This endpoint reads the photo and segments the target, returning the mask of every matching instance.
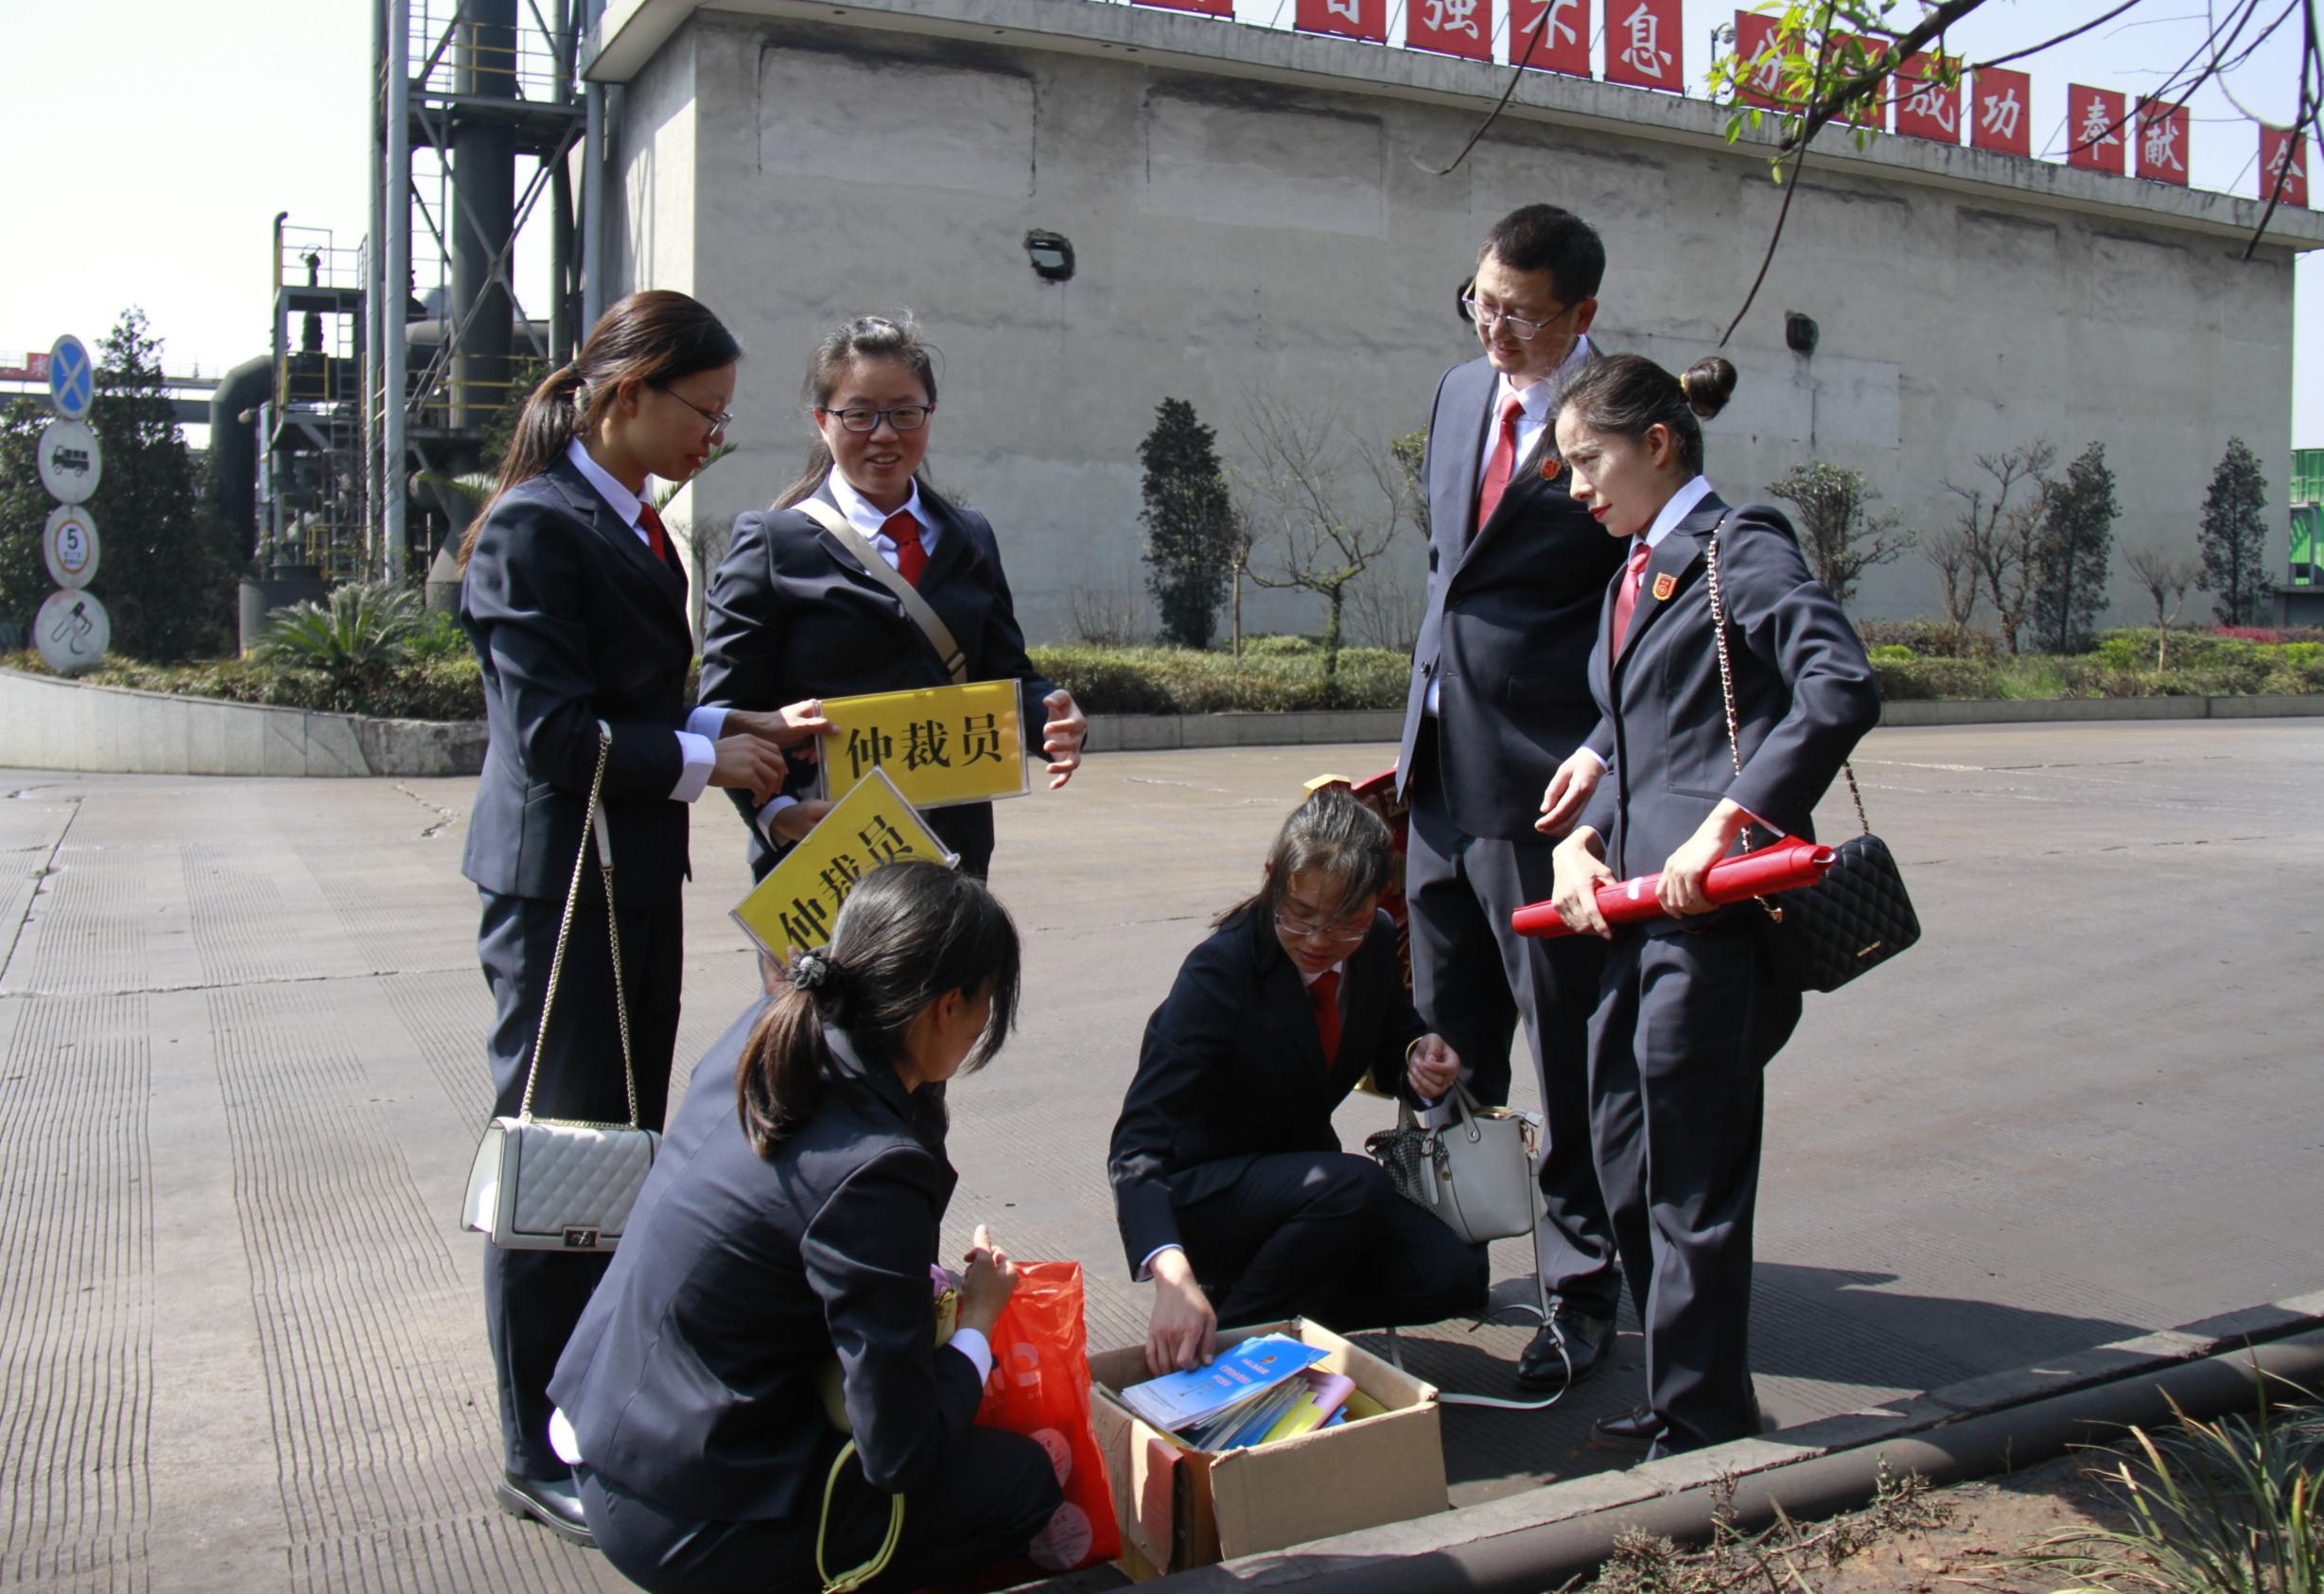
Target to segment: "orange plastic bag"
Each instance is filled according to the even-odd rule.
[[[975,1422],[1035,1438],[1048,1452],[1063,1490],[1065,1502],[1027,1551],[1032,1564],[1046,1573],[1069,1571],[1116,1558],[1121,1549],[1109,1476],[1093,1433],[1083,1309],[1084,1290],[1081,1265],[1074,1262],[1019,1263],[1020,1282],[989,1338],[995,1363]]]

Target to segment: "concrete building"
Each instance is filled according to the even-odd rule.
[[[1379,441],[1424,426],[1438,376],[1476,347],[1453,303],[1485,228],[1520,202],[1553,201],[1593,221],[1611,254],[1595,341],[1678,365],[1714,347],[1751,283],[1781,199],[1761,146],[1725,144],[1723,111],[1696,100],[1534,72],[1466,161],[1441,176],[1508,83],[1507,67],[1084,0],[612,0],[592,41],[587,75],[621,86],[611,110],[617,286],[682,288],[725,315],[749,351],[736,404],[738,453],[704,476],[678,509],[710,524],[769,499],[795,471],[809,439],[797,388],[813,342],[847,314],[911,307],[945,356],[931,466],[939,484],[988,512],[1003,538],[1021,613],[1036,640],[1066,638],[1075,604],[1141,594],[1138,447],[1163,396],[1189,399],[1235,460],[1241,410],[1255,395],[1337,415],[1354,435]],[[1736,404],[1710,429],[1711,475],[1739,500],[1810,457],[1864,470],[1911,526],[1945,525],[1978,456],[2046,436],[2067,461],[2098,440],[2119,478],[2118,546],[2192,545],[2204,489],[2230,434],[2245,437],[2279,482],[2289,467],[2293,254],[2324,244],[2324,216],[2280,210],[2250,262],[2238,258],[2260,215],[2255,201],[1889,135],[1861,149],[1827,131],[1808,169],[1765,287],[1726,350],[1743,374]],[[1865,617],[1933,612],[1935,576],[1913,554],[1870,573],[1854,607]],[[1253,594],[1249,624],[1312,629],[1321,605],[1306,594]],[[1045,280],[1027,253],[1035,230],[1071,243],[1071,280]],[[1408,604],[1418,592],[1424,552],[1409,537],[1392,568]],[[1817,323],[1812,354],[1786,347],[1789,312]]]

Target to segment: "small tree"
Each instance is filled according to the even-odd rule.
[[[1899,530],[1899,517],[1892,512],[1875,512],[1872,507],[1881,497],[1861,472],[1813,461],[1793,467],[1766,489],[1797,508],[1801,546],[1814,575],[1843,606],[1852,599],[1864,569],[1895,560],[1915,541],[1913,532]]]
[[[2226,625],[2263,624],[2275,584],[2267,566],[2266,483],[2259,460],[2239,437],[2231,437],[2211,480],[2201,518],[2199,589],[2216,594],[2215,615]]]
[[[1391,545],[1407,508],[1402,468],[1386,446],[1367,447],[1354,441],[1335,412],[1302,410],[1282,401],[1255,396],[1245,405],[1242,432],[1253,467],[1240,482],[1248,502],[1247,517],[1256,533],[1281,539],[1273,568],[1248,567],[1249,579],[1263,587],[1306,589],[1320,596],[1328,606],[1323,642],[1325,674],[1336,674],[1348,589]],[[1377,503],[1362,503],[1371,495],[1350,485],[1351,478],[1368,479]]]
[[[2103,444],[2095,443],[2068,467],[2066,479],[2048,495],[2038,549],[2042,578],[2035,595],[2032,617],[2035,629],[2045,646],[2059,654],[2088,651],[2098,616],[2106,607],[2113,524],[2119,514],[2112,473],[2105,463]]]
[[[1959,524],[1937,532],[1921,543],[1919,552],[1939,576],[1944,624],[1949,631],[1966,637],[1972,622],[1980,596],[1980,575],[1976,561],[1977,550],[1973,537]]]
[[[35,613],[53,585],[46,572],[41,548],[46,517],[53,503],[39,480],[36,450],[39,435],[51,417],[45,406],[26,398],[14,398],[0,406],[0,622],[29,631]]]
[[[1147,584],[1160,610],[1165,639],[1192,648],[1207,648],[1213,639],[1216,610],[1226,596],[1232,569],[1233,507],[1215,452],[1214,429],[1199,423],[1191,402],[1165,397],[1157,408],[1157,422],[1139,448],[1144,468],[1142,522],[1145,528]]]
[[[2157,674],[2166,670],[2168,628],[2178,620],[2188,589],[2197,584],[2201,569],[2193,555],[2168,553],[2151,546],[2132,550],[2125,561],[2153,604],[2158,634]]]
[[[1408,510],[1424,544],[1431,534],[1424,472],[1427,432],[1420,429],[1395,437],[1389,442],[1389,450],[1400,469],[1407,496]]]
[[[2045,439],[2024,447],[1975,459],[1984,481],[1965,487],[1947,479],[1944,486],[1964,501],[1957,526],[1966,542],[2003,641],[2012,654],[2019,651],[2021,635],[2040,581],[2039,544],[2050,484],[2045,478],[2054,463],[2055,447]]]

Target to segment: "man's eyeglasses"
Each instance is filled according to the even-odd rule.
[[[924,405],[901,405],[883,409],[866,408],[830,409],[820,410],[818,413],[835,418],[844,429],[850,432],[866,433],[875,430],[882,417],[898,431],[914,431],[924,426],[934,408],[934,404]]]
[[[710,435],[715,437],[725,433],[734,418],[730,412],[708,411],[665,386],[655,383],[655,388],[693,411],[708,423]]]
[[[1488,307],[1473,297],[1464,297],[1461,303],[1480,331],[1489,330],[1494,325],[1505,323],[1512,335],[1520,341],[1530,341],[1546,329],[1572,313],[1577,307],[1571,306],[1546,320],[1533,320],[1514,315],[1496,307]]]
[[[1372,925],[1372,914],[1366,913],[1329,926],[1307,922],[1278,911],[1274,916],[1274,923],[1283,934],[1296,939],[1315,939],[1337,945],[1351,945],[1363,941]]]

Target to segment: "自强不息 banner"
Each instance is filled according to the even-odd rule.
[[[952,864],[955,861],[882,770],[874,767],[843,797],[732,911],[731,916],[760,947],[780,959],[827,945],[839,910],[858,880],[881,867],[911,858]]]
[[[820,740],[817,797],[847,790],[875,767],[884,771],[906,800],[921,810],[1022,795],[1029,789],[1020,716],[1020,682],[1009,679],[823,700],[824,715],[838,731]]]

